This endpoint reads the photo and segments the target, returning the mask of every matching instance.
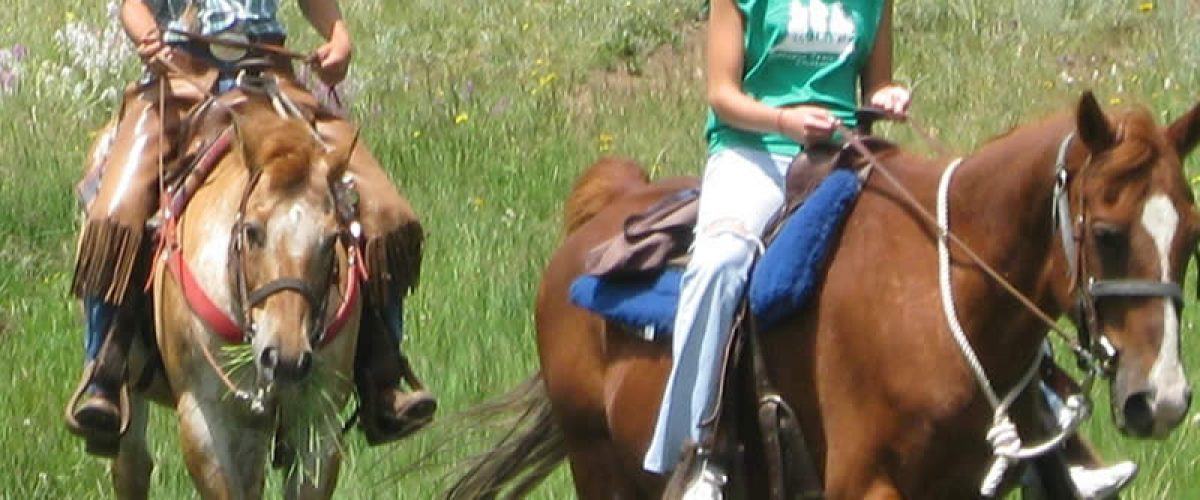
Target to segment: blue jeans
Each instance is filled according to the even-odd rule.
[[[742,296],[749,269],[761,247],[760,235],[784,202],[786,172],[792,158],[772,155],[764,151],[734,147],[709,156],[702,182],[696,234],[690,260],[682,278],[680,301],[673,331],[673,365],[668,379],[653,438],[642,465],[650,472],[666,473],[675,466],[685,440],[701,441],[700,423],[711,411],[720,375],[720,365],[735,311]]]

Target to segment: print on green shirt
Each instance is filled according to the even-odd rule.
[[[874,43],[884,0],[738,0],[737,4],[745,19],[743,89],[749,95],[770,106],[811,104],[825,107],[848,126],[854,126],[854,111],[858,105],[858,81],[861,70]],[[710,155],[729,147],[745,147],[767,151],[773,154],[793,156],[799,153],[801,147],[789,138],[777,133],[763,134],[736,129],[720,121],[710,109],[706,129]]]

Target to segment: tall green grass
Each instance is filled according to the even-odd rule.
[[[601,154],[619,153],[643,160],[659,176],[699,172],[702,161],[703,79],[695,0],[557,2],[502,0],[415,1],[347,0],[342,4],[356,34],[352,113],[365,139],[422,216],[429,237],[421,287],[409,302],[407,350],[448,414],[507,389],[536,369],[531,309],[539,272],[560,236],[562,200],[576,175]],[[108,117],[114,102],[102,92],[138,75],[131,57],[95,86],[77,92],[54,74],[73,60],[52,34],[68,23],[109,24],[103,5],[51,0],[16,0],[0,27],[0,49],[23,43],[29,50],[16,94],[0,94],[0,381],[6,402],[0,406],[0,498],[100,497],[109,495],[106,463],[86,456],[61,424],[60,413],[81,364],[80,317],[68,293],[76,216],[71,191],[92,131]],[[911,84],[917,93],[913,113],[956,149],[966,152],[985,139],[1033,117],[1073,104],[1082,89],[1095,89],[1105,102],[1149,104],[1164,119],[1181,113],[1197,99],[1197,14],[1188,2],[981,0],[898,0],[896,77]],[[409,469],[425,453],[461,456],[475,444],[453,444],[448,451],[437,447],[448,435],[438,430],[377,450],[352,432],[338,492],[345,498],[430,498],[439,487],[439,468]],[[1144,468],[1129,498],[1182,498],[1198,489],[1196,428],[1187,425],[1163,442],[1133,442],[1112,431],[1102,396],[1087,432],[1110,458],[1135,458]],[[172,412],[155,410],[150,433],[155,497],[174,498],[194,495],[179,455]],[[314,48],[317,41],[289,3],[286,8],[294,48]],[[1193,314],[1185,316],[1185,357],[1192,369],[1200,369]],[[571,497],[568,476],[562,471],[536,494],[543,499]],[[915,136],[904,126],[883,126],[883,133],[920,149]],[[271,495],[279,491],[278,479],[270,480]]]

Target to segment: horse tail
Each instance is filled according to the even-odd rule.
[[[550,403],[540,371],[508,393],[467,411],[473,422],[484,422],[506,420],[511,423],[504,435],[490,450],[470,458],[459,468],[463,471],[443,495],[447,500],[489,498],[502,496],[506,498],[523,498],[549,475],[566,457],[562,431],[552,418]]]
[[[649,182],[649,178],[642,166],[635,161],[627,158],[613,157],[604,157],[592,165],[578,178],[567,200],[565,210],[565,230],[568,235],[596,215],[599,211],[628,190],[644,185]]]

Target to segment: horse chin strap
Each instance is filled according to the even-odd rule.
[[[950,330],[962,354],[993,410],[993,422],[987,433],[987,439],[992,444],[994,459],[981,484],[980,495],[990,497],[996,493],[1007,470],[1022,460],[1039,456],[1054,449],[1078,428],[1090,413],[1090,402],[1086,396],[1091,385],[1090,376],[1082,393],[1069,396],[1064,404],[1068,417],[1061,430],[1043,443],[1030,447],[1024,447],[1016,427],[1008,415],[1008,410],[1016,399],[1034,379],[1043,361],[1045,350],[1038,349],[1032,362],[1017,383],[1001,399],[997,394],[982,365],[970,344],[957,315],[950,276],[950,261],[948,242],[949,226],[948,194],[951,177],[963,160],[959,158],[953,161],[944,172],[939,183],[937,205],[939,285],[944,313]]]

